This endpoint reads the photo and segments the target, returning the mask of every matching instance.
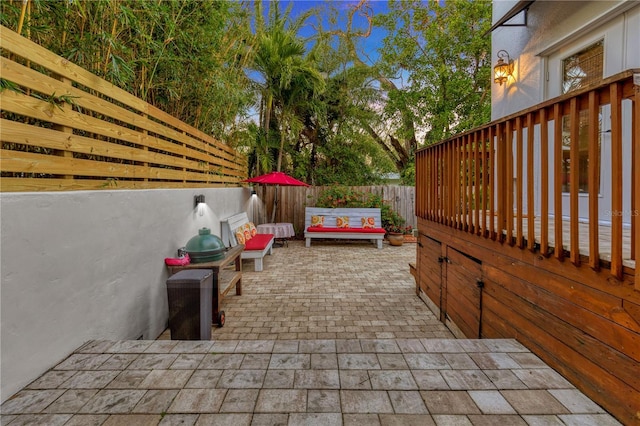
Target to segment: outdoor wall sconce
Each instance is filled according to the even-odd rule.
[[[494,68],[494,82],[501,85],[507,81],[509,76],[511,76],[513,72],[513,62],[510,58],[508,53],[504,49],[497,52],[498,61]]]
[[[197,194],[194,198],[194,207],[196,207],[197,208],[200,203],[205,203],[205,196],[202,194],[198,195]]]
[[[251,191],[251,196],[257,195],[257,194],[256,190],[252,188]]]

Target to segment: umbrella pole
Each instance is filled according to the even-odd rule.
[[[275,223],[276,209],[277,209],[278,199],[279,185],[276,185],[274,199],[274,204],[272,212],[271,223]]]

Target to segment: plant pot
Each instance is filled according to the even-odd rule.
[[[404,238],[403,234],[399,233],[387,233],[387,238],[391,246],[400,246],[404,243]]]

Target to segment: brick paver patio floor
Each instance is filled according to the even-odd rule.
[[[228,319],[224,328],[213,328],[212,341],[172,341],[167,330],[156,341],[91,341],[1,405],[3,425],[357,425],[617,425],[615,420],[532,353],[514,340],[456,340],[415,294],[415,285],[407,264],[415,259],[415,244],[379,249],[365,243],[313,243],[310,249],[297,240],[267,256],[264,272],[254,272],[250,260],[244,265],[243,296],[231,296],[222,303]]]

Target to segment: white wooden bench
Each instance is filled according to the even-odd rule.
[[[254,259],[254,270],[258,272],[263,270],[263,259],[266,254],[272,255],[272,249],[275,238],[274,234],[256,234],[248,241],[244,242],[245,248],[241,255],[241,259]],[[232,216],[226,219],[221,222],[222,240],[227,247],[234,247],[239,244],[235,234],[238,228],[250,222],[245,211]]]
[[[378,249],[382,249],[382,241],[385,235],[385,231],[381,226],[381,210],[378,208],[328,208],[306,207],[305,212],[305,231],[306,247],[310,247],[311,239],[365,239],[370,240],[376,245]],[[337,218],[348,216],[349,227],[340,229],[337,225]],[[312,226],[312,216],[320,216],[324,217],[324,223],[322,227]],[[362,228],[362,218],[374,218],[374,228]]]

